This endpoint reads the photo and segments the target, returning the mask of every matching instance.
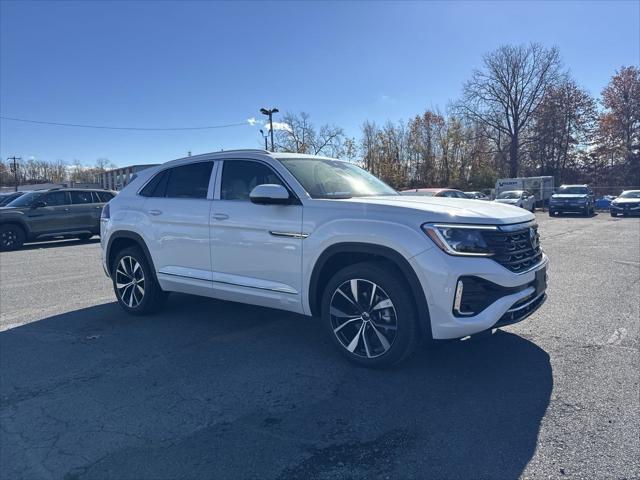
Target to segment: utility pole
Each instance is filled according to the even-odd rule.
[[[16,157],[15,155],[12,157],[8,157],[8,160],[12,160],[13,164],[11,168],[12,169],[14,174],[15,188],[15,192],[19,191],[18,190],[18,168],[17,161],[22,160],[22,158],[20,157]]]
[[[268,116],[269,120],[270,129],[271,143],[271,150],[273,153],[274,149],[273,129],[272,116],[273,114],[278,112],[280,111],[276,108],[269,109],[261,108],[260,111],[263,114]]]

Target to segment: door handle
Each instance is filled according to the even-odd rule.
[[[65,213],[66,212],[69,212],[71,210],[68,208],[64,208]]]
[[[225,220],[229,218],[229,215],[222,213],[216,213],[212,215],[212,219],[213,218],[217,220]]]
[[[149,210],[148,213],[155,216],[159,215],[163,212],[162,211],[153,209],[155,210]]]

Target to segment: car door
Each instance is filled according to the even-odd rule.
[[[34,206],[26,212],[31,232],[36,236],[63,232],[68,229],[70,200],[67,191],[54,191],[42,195],[34,202]]]
[[[213,202],[212,211],[211,255],[213,267],[214,290],[219,298],[241,301],[267,306],[301,309],[301,268],[303,235],[301,231],[302,225],[302,206],[291,190],[271,166],[256,160],[225,160],[218,174],[216,198]],[[250,201],[249,194],[254,187],[261,184],[281,184],[288,189],[293,200],[290,205],[273,205],[255,204]]]
[[[96,232],[99,228],[99,213],[100,205],[96,204],[91,191],[77,190],[72,190],[68,192],[70,196],[71,202],[69,209],[70,216],[69,221],[69,230],[78,231],[87,231]]]
[[[214,161],[198,161],[162,170],[151,179],[139,193],[146,198],[142,207],[146,225],[145,230],[148,236],[149,248],[161,285],[180,290],[180,285],[206,282],[207,291],[211,290],[211,264],[209,243],[210,239],[210,212]]]

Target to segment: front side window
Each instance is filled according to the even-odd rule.
[[[284,185],[280,179],[271,168],[266,165],[259,162],[239,160],[233,160],[229,161],[225,161],[223,169],[220,196],[221,200],[235,200],[248,201],[251,190],[257,185],[270,184]]]
[[[336,199],[358,197],[386,195],[398,195],[398,193],[383,182],[360,167],[343,161],[324,159],[280,159],[280,161],[298,181],[311,197],[315,199]]]
[[[91,192],[85,191],[72,191],[68,193],[70,193],[71,199],[71,204],[88,204],[93,203]]]

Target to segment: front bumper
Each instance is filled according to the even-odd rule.
[[[618,214],[631,215],[640,215],[640,205],[636,204],[627,205],[623,204],[622,205],[618,204],[613,204],[613,202],[610,206],[610,212]]]
[[[551,203],[549,207],[549,211],[564,212],[569,212],[582,213],[587,211],[591,204],[585,203]]]
[[[430,249],[410,259],[425,294],[428,304],[433,339],[453,339],[475,334],[489,329],[522,321],[538,309],[546,299],[546,290],[537,291],[533,285],[536,280],[536,271],[548,268],[548,257],[543,253],[541,261],[533,267],[523,273],[514,273],[489,258],[478,258],[450,256],[436,249]],[[453,309],[458,279],[470,276],[476,277],[505,288],[506,293],[493,301],[478,313],[467,316],[455,315]]]

